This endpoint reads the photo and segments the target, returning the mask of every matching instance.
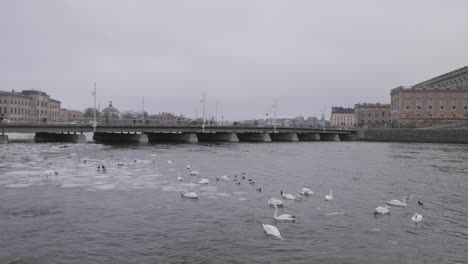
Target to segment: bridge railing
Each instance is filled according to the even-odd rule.
[[[96,121],[98,127],[115,126],[179,126],[202,127],[202,120],[178,119],[137,119],[101,118],[97,118]],[[18,126],[32,126],[30,125],[39,126],[60,125],[75,126],[84,126],[82,125],[93,126],[94,118],[54,118],[22,117],[12,119],[4,118],[0,120],[0,125],[5,126],[11,125]],[[237,121],[209,121],[205,121],[205,127],[235,126],[236,127],[267,127],[272,128],[276,126],[278,128],[288,128],[311,129],[324,129],[324,127],[320,125],[308,124],[276,124],[276,125],[260,123],[250,123],[252,122],[245,123]],[[325,129],[331,129],[328,125]]]

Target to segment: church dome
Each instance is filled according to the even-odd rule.
[[[113,107],[112,102],[111,100],[109,103],[109,106],[105,108],[102,110],[102,114],[108,116],[119,115],[120,112],[119,111],[117,108]]]

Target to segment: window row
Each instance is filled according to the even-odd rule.
[[[22,115],[31,115],[31,109],[21,108],[14,108],[0,107],[0,114]],[[39,111],[40,115],[59,116],[59,112],[57,111],[53,111],[41,110]]]

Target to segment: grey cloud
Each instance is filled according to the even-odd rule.
[[[200,100],[202,92],[206,90],[208,111],[214,113],[215,103],[228,119],[261,118],[277,97],[279,116],[319,115],[325,104],[328,108],[333,105],[351,106],[359,102],[389,102],[389,90],[399,85],[413,84],[451,70],[467,65],[468,23],[466,16],[468,2],[460,0],[448,1],[327,1],[116,1],[112,0],[90,1],[31,1],[2,1],[0,11],[0,90],[35,88],[46,91],[63,102],[63,107],[82,109],[92,104],[91,92],[95,80],[98,84],[99,100],[103,106],[111,99],[120,110],[141,108],[141,98],[145,95],[146,109],[152,112],[168,111],[193,116],[197,106],[201,112]]]

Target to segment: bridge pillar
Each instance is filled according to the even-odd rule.
[[[339,137],[340,141],[351,141],[355,140],[355,137],[351,134],[340,134]]]
[[[150,142],[169,142],[188,143],[197,143],[198,141],[197,134],[193,133],[155,133],[150,132],[146,133]]]
[[[64,133],[54,133],[39,132],[35,133],[34,141],[37,143],[58,142],[62,142],[81,143],[87,143],[87,141],[85,136],[86,135],[73,133],[74,134]]]
[[[197,133],[197,135],[198,141],[203,142],[239,142],[239,139],[235,133],[225,132],[217,132],[215,133]]]
[[[289,142],[292,141],[294,142],[299,141],[298,136],[296,133],[270,133],[271,140],[274,141],[285,141]]]
[[[110,143],[126,142],[137,143],[148,143],[148,136],[145,134],[141,134],[133,133],[135,134],[125,133],[116,133],[98,132],[94,132],[93,136],[93,140],[97,142]]]
[[[237,133],[237,136],[240,142],[270,142],[272,141],[269,133],[260,133],[249,132],[245,133]]]
[[[299,141],[320,141],[320,134],[314,133],[302,133],[298,134]]]
[[[340,138],[338,134],[330,133],[321,133],[320,136],[321,141],[340,141]]]
[[[9,143],[8,136],[9,135],[0,135],[0,144],[7,144]]]

